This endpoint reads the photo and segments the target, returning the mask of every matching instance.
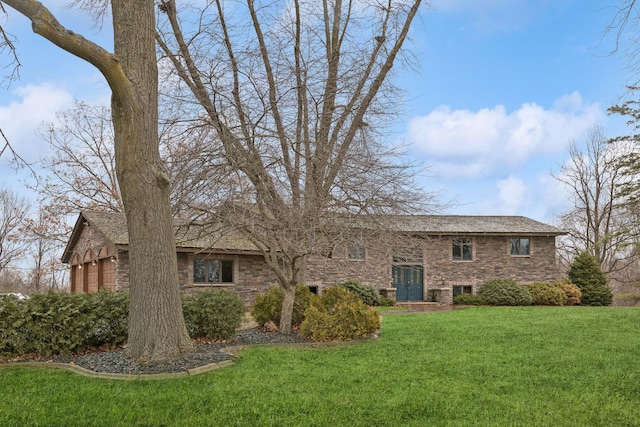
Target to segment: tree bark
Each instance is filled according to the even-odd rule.
[[[158,122],[158,81],[155,48],[154,0],[111,0],[114,26],[114,52],[119,59],[133,88],[134,102],[130,104],[115,94],[112,98],[112,109],[115,141],[116,170],[124,204],[129,237],[130,273],[130,300],[129,335],[127,353],[133,358],[151,360],[169,358],[194,348],[184,325],[180,294],[174,233],[170,202],[170,182],[159,153]]]
[[[160,360],[174,357],[194,347],[185,326],[181,304],[173,226],[169,198],[170,189],[168,176],[160,158],[158,146],[158,86],[155,44],[154,0],[112,0],[115,55],[63,27],[41,3],[33,0],[2,0],[30,20],[34,31],[66,51],[89,62],[101,71],[112,90],[112,107],[117,174],[128,224],[130,269],[130,305],[128,354],[135,359]]]

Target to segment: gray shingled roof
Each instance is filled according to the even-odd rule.
[[[417,232],[438,235],[461,234],[498,234],[521,235],[561,235],[566,233],[559,228],[521,216],[475,216],[453,215],[400,215],[392,217],[393,227],[396,231],[409,232]]]
[[[175,220],[174,224],[176,239],[176,247],[184,249],[215,249],[227,251],[254,252],[258,250],[256,246],[246,239],[219,226],[214,226],[201,223],[181,220]],[[79,216],[62,257],[62,262],[69,262],[85,221],[91,226],[95,227],[101,232],[114,244],[120,246],[126,246],[129,242],[125,215],[121,213],[83,211]]]
[[[185,220],[174,220],[174,225],[176,240],[176,245],[180,248],[239,250],[257,251],[257,248],[251,242],[236,233],[226,230],[220,226]],[[107,238],[117,245],[125,245],[129,244],[125,214],[88,211],[83,211],[82,215],[91,225],[95,226],[104,233]]]
[[[391,229],[401,232],[437,235],[476,235],[480,234],[495,235],[511,235],[516,236],[537,235],[558,236],[566,233],[558,228],[521,216],[475,216],[453,215],[400,215],[390,217]],[[202,223],[176,220],[174,225],[176,230],[176,244],[178,248],[211,249],[230,251],[258,251],[257,247],[244,237],[218,226],[207,225]],[[83,211],[80,216],[68,243],[62,258],[63,262],[67,262],[79,236],[81,223],[85,221],[99,229],[107,238],[117,245],[129,245],[125,215],[118,213]]]

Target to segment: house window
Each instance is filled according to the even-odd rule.
[[[233,283],[233,261],[227,260],[205,259],[196,259],[194,262],[194,283],[221,284],[228,284]]]
[[[472,260],[472,238],[453,238],[452,247],[452,259],[455,261],[461,261]]]
[[[347,255],[349,260],[365,260],[365,248],[364,243],[362,238],[359,239],[355,239],[348,244],[348,248]]]
[[[468,285],[454,285],[453,288],[453,297],[454,297],[461,294],[472,294],[472,286]]]
[[[510,239],[510,252],[511,256],[530,256],[530,243],[529,239],[521,238],[517,238],[515,239]]]

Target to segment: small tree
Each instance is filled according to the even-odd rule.
[[[582,294],[581,299],[581,305],[587,305],[598,306],[611,304],[613,296],[611,291],[607,286],[607,279],[595,260],[591,255],[586,252],[582,252],[572,263],[568,272],[568,276],[571,282],[577,285],[580,289]]]

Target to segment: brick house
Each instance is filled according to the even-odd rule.
[[[415,215],[392,217],[394,230],[375,237],[364,233],[361,237],[334,249],[329,256],[310,256],[307,261],[304,283],[314,291],[321,292],[325,288],[350,279],[357,279],[400,301],[420,301],[448,303],[459,293],[475,293],[484,281],[494,278],[512,278],[522,283],[557,280],[562,275],[556,264],[555,238],[565,233],[558,228],[520,216]],[[186,221],[175,221],[180,288],[188,292],[203,288],[215,287],[234,291],[250,306],[256,296],[277,282],[257,248],[248,241],[222,229]],[[128,239],[124,214],[85,211],[79,215],[61,260],[70,266],[70,287],[72,292],[93,292],[99,289],[128,289]]]

